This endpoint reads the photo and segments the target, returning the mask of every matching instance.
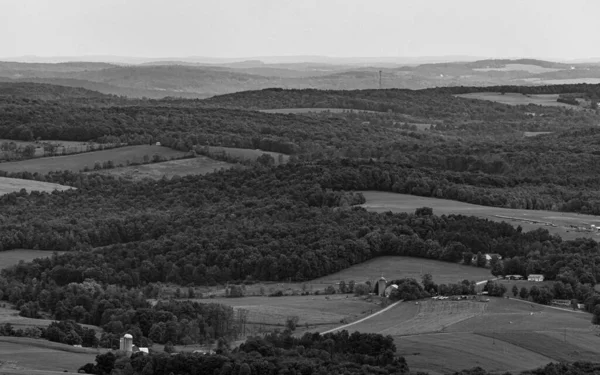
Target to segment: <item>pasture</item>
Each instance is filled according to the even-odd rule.
[[[18,179],[14,178],[0,177],[0,195],[2,195],[14,192],[19,192],[22,188],[29,192],[34,191],[46,192],[50,192],[56,190],[60,191],[65,190],[72,189],[72,187],[58,184],[51,183],[32,180]],[[0,164],[0,168],[3,166]]]
[[[106,351],[102,349],[76,348],[68,345],[55,343],[44,340],[39,340],[26,338],[10,337],[0,337],[0,374],[10,373],[34,373],[26,370],[34,370],[36,374],[42,371],[55,371],[76,373],[79,368],[87,363],[94,362],[97,355]]]
[[[52,256],[53,251],[40,250],[22,249],[14,249],[16,250],[0,251],[0,270],[17,264],[21,261],[28,262],[38,258],[46,258]],[[59,255],[65,252],[57,252]]]
[[[177,175],[180,176],[204,174],[210,173],[222,168],[228,169],[234,166],[234,164],[216,160],[203,156],[198,156],[194,158],[174,160],[163,162],[139,165],[87,172],[88,173],[97,173],[114,176],[137,181],[145,178],[149,178],[157,180],[163,177],[170,178]]]
[[[549,134],[552,134],[552,132],[547,132],[542,131],[538,132],[524,132],[524,137],[532,137]]]
[[[520,371],[541,366],[553,361],[591,360],[600,354],[600,340],[591,324],[591,314],[560,310],[545,306],[504,298],[491,298],[489,302],[480,302],[476,300],[448,301],[421,300],[418,305],[413,302],[404,302],[385,312],[348,328],[349,333],[354,331],[387,334],[394,336],[399,354],[405,357],[412,371],[427,371],[433,373],[449,373],[476,366],[480,366],[489,371]]]
[[[52,171],[67,170],[74,172],[78,172],[82,170],[87,166],[89,169],[93,169],[96,162],[112,161],[116,167],[119,164],[127,165],[127,161],[140,163],[144,161],[144,156],[148,156],[151,160],[154,154],[169,159],[182,157],[186,153],[165,147],[150,145],[139,145],[137,146],[129,146],[105,150],[63,156],[39,158],[13,162],[0,163],[0,170],[8,172],[16,172],[27,171],[33,173],[37,172],[41,174],[46,174]]]
[[[454,214],[471,215],[499,222],[503,221],[515,226],[519,225],[526,231],[542,228],[546,229],[552,234],[556,234],[567,240],[584,237],[598,239],[598,232],[576,230],[570,226],[589,228],[591,224],[600,225],[600,217],[592,215],[536,210],[515,209],[484,206],[444,199],[433,198],[394,193],[370,191],[362,191],[367,202],[361,206],[370,211],[379,212],[403,212],[414,213],[415,209],[422,207],[432,207],[435,215],[447,215]]]
[[[549,106],[571,108],[577,108],[579,107],[563,103],[557,102],[558,94],[541,94],[537,95],[533,94],[524,95],[519,93],[506,93],[503,95],[498,92],[479,92],[475,93],[459,94],[454,96],[468,99],[487,100],[509,105],[526,105],[533,104],[543,106]]]

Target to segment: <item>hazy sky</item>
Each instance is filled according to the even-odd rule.
[[[464,55],[494,57],[540,57],[562,59],[600,57],[600,1],[592,0],[287,0],[0,0],[0,57],[27,55],[51,56],[110,55],[154,57],[212,56],[225,57],[241,57],[287,55],[323,55],[339,57],[360,56],[427,56]]]

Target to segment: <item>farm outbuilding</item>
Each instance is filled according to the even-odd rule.
[[[393,290],[398,289],[398,286],[395,284],[393,284],[385,288],[384,296],[387,297],[389,297],[391,294]]]
[[[160,142],[156,142],[156,146],[161,146],[161,143]]]
[[[544,276],[540,274],[530,274],[528,277],[528,281],[536,282],[540,282],[544,281]]]
[[[387,282],[385,278],[382,276],[377,282],[377,294],[380,296],[385,296],[385,291]]]

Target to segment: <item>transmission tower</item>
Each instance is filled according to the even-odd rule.
[[[379,89],[382,89],[382,72],[383,71],[379,70]]]

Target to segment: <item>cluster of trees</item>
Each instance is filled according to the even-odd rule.
[[[50,341],[72,345],[81,345],[84,347],[97,347],[99,343],[95,330],[90,328],[84,327],[71,320],[54,321],[44,330],[42,332],[41,337]]]
[[[250,338],[238,348],[231,351],[225,346],[217,350],[217,355],[210,356],[185,353],[175,355],[163,354],[153,354],[149,355],[135,354],[130,358],[109,353],[97,356],[96,363],[84,365],[81,369],[87,373],[102,375],[107,374],[116,369],[127,373],[140,374],[167,375],[171,373],[184,374],[224,374],[239,375],[262,374],[288,374],[297,373],[305,375],[320,374],[376,374],[380,375],[393,374],[409,374],[409,369],[404,358],[396,356],[396,348],[391,336],[384,336],[377,334],[362,334],[357,332],[350,334],[346,331],[321,335],[317,333],[294,337],[289,330],[268,334],[263,338]]]
[[[453,296],[454,295],[476,295],[476,284],[474,281],[464,280],[459,283],[437,284],[433,281],[433,278],[431,274],[424,274],[422,277],[422,284],[425,291],[431,295]]]

